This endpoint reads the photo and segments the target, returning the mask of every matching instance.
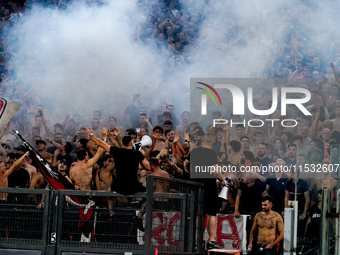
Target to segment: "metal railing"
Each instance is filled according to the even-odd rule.
[[[203,223],[202,188],[199,183],[158,177],[154,176],[148,176],[147,185],[147,192],[126,196],[114,192],[92,191],[58,190],[47,190],[0,188],[0,193],[8,193],[8,199],[0,204],[0,249],[40,250],[42,255],[60,255],[65,252],[86,252],[110,254],[124,254],[124,252],[132,252],[132,254],[153,254],[154,250],[158,249],[159,253],[165,252],[169,254],[198,254],[202,251],[194,247],[201,247],[203,234],[202,229],[196,227],[196,219],[199,223]],[[167,186],[169,190],[167,193],[155,193],[153,190],[158,181]],[[144,222],[138,219],[137,215],[140,211],[144,212]],[[38,204],[44,201],[44,207],[39,209]],[[109,207],[114,214],[111,218]],[[114,207],[113,211],[110,205],[113,201]]]

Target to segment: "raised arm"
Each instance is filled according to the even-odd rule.
[[[98,138],[93,135],[93,129],[91,128],[90,130],[86,128],[85,130],[87,135],[89,136],[90,140],[94,141],[97,145],[105,150],[105,151],[110,152],[110,146],[105,142]]]
[[[96,153],[92,158],[87,161],[87,165],[90,167],[92,167],[97,162],[104,151],[105,150],[101,147],[99,147]]]
[[[5,170],[4,176],[7,177],[14,171],[17,166],[19,166],[24,159],[29,153],[30,152],[26,152],[25,154],[15,161],[11,167],[6,171]]]

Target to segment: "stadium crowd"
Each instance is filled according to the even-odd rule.
[[[294,197],[296,188],[299,211],[299,219],[306,224],[306,236],[317,235],[314,226],[318,226],[314,219],[320,217],[320,190],[325,187],[332,190],[333,206],[338,182],[327,170],[321,178],[301,177],[293,171],[270,173],[263,173],[263,166],[280,167],[295,165],[304,168],[309,164],[335,165],[340,163],[340,106],[339,51],[340,47],[333,45],[326,59],[321,49],[313,48],[309,38],[298,28],[278,45],[282,54],[268,64],[261,77],[266,78],[281,78],[286,87],[299,87],[308,89],[311,93],[311,100],[304,105],[313,115],[305,117],[297,108],[289,107],[288,117],[298,122],[297,127],[285,127],[276,123],[272,126],[257,128],[239,124],[232,127],[225,124],[213,127],[205,120],[190,119],[192,113],[185,111],[180,112],[170,100],[164,100],[159,108],[149,109],[149,104],[143,101],[143,94],[131,94],[131,104],[127,105],[124,112],[96,110],[89,116],[85,117],[77,113],[65,115],[64,119],[56,119],[41,105],[35,105],[29,98],[33,91],[24,91],[19,87],[9,87],[9,79],[6,61],[16,55],[2,40],[0,96],[20,101],[22,105],[18,114],[0,134],[1,168],[0,183],[1,187],[31,188],[46,188],[46,183],[42,175],[35,167],[29,157],[22,160],[21,156],[27,152],[21,140],[11,132],[16,129],[47,160],[61,172],[79,189],[114,190],[117,160],[113,149],[100,149],[100,143],[91,138],[92,135],[98,138],[107,138],[107,144],[112,147],[132,149],[132,145],[140,141],[144,135],[149,135],[153,141],[151,148],[142,148],[136,177],[143,187],[147,174],[190,180],[190,153],[196,148],[201,147],[205,140],[213,139],[212,150],[216,153],[219,166],[235,166],[237,171],[222,174],[231,179],[227,200],[215,205],[215,212],[230,213],[237,217],[242,213],[255,214],[261,210],[261,198],[269,194],[274,198],[273,210],[284,216],[284,208],[289,207]],[[195,39],[199,30],[199,24],[203,18],[200,14],[183,8],[179,1],[159,1],[153,5],[148,24],[139,29],[134,39],[146,45],[156,44],[160,52],[169,54],[169,66],[190,64],[190,54],[195,48]],[[25,9],[14,2],[1,4],[1,26],[2,34],[6,34],[7,28],[14,19],[20,18]],[[225,38],[228,46],[221,47],[220,52],[228,51],[228,47],[237,47],[246,42],[247,34],[239,24],[230,28]],[[269,82],[262,85],[253,101],[255,109],[265,109],[271,99],[272,84]],[[222,111],[210,112],[212,119],[233,119],[237,121],[239,116],[234,116],[228,107]],[[56,8],[67,8],[67,1],[46,1]],[[20,163],[8,177],[3,173],[20,159]],[[242,166],[252,166],[252,171],[245,173],[239,171]],[[167,192],[167,187],[157,186],[157,192]],[[272,115],[278,119],[282,118],[278,110]],[[140,8],[146,8],[145,3],[140,1]],[[125,194],[129,194],[129,190],[124,190]]]

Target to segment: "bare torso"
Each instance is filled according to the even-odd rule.
[[[112,172],[112,168],[110,167],[105,167],[107,168],[103,168],[99,169],[96,175],[96,184],[97,190],[102,190],[104,191],[111,190],[105,186],[100,180],[100,179],[110,188],[113,181]],[[100,174],[100,178],[99,180],[99,176]]]
[[[85,161],[81,161],[77,164],[75,165],[70,168],[70,177],[81,190],[91,190],[92,171],[92,167],[89,167]]]
[[[156,180],[154,184],[154,192],[165,193],[169,191],[169,182],[164,180]],[[159,169],[159,170],[153,172],[152,175],[163,177],[170,178],[170,175],[166,172],[162,170]]]
[[[258,213],[255,220],[257,220],[258,228],[258,235],[257,242],[260,243],[269,243],[273,242],[276,238],[276,234],[277,228],[278,217],[281,217],[278,213],[271,211],[271,213],[267,215],[266,213],[262,212]]]
[[[0,171],[0,188],[8,188],[8,181],[7,176],[4,175],[5,171]],[[0,193],[0,200],[6,200],[8,195],[7,193]]]

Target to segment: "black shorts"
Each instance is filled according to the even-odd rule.
[[[216,183],[213,185],[204,185],[204,194],[203,213],[205,214],[213,216],[216,216],[217,209],[218,203],[218,198],[216,181],[215,179],[211,179]]]
[[[276,245],[271,249],[264,248],[269,244],[265,244],[261,243],[262,244],[254,244],[250,253],[250,255],[277,255],[279,254],[278,249],[278,245]]]

